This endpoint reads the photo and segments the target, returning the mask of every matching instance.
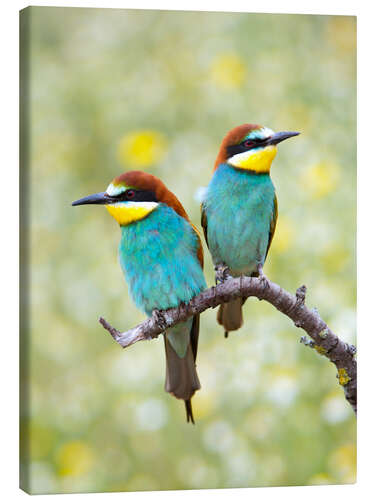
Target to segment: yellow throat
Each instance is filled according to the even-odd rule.
[[[258,150],[251,150],[241,153],[235,155],[228,159],[227,163],[235,167],[240,168],[247,170],[251,170],[257,173],[269,173],[271,165],[277,151],[276,145],[270,145]]]
[[[155,202],[129,202],[122,202],[106,205],[105,205],[108,211],[115,219],[120,225],[124,226],[136,221],[144,218],[154,210],[159,204]]]

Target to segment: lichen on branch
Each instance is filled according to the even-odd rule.
[[[292,294],[282,288],[277,284],[264,277],[259,278],[242,276],[238,278],[227,277],[224,282],[205,290],[195,297],[188,303],[175,308],[162,311],[155,311],[153,315],[134,328],[125,332],[121,332],[114,328],[103,318],[99,320],[103,327],[110,332],[115,341],[125,348],[139,341],[155,338],[168,328],[194,315],[239,297],[245,298],[253,296],[266,301],[292,320],[296,327],[301,328],[309,335],[310,339],[302,337],[301,341],[312,348],[335,364],[338,372],[337,377],[344,390],[345,397],[352,407],[355,413],[357,409],[357,365],[355,357],[356,348],[346,343],[333,333],[315,309],[310,309],[305,305],[306,287],[303,285],[297,289],[296,293]]]

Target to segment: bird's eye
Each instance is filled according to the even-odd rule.
[[[127,190],[126,193],[126,198],[129,199],[133,199],[135,196],[135,191],[133,190]]]
[[[254,141],[250,140],[246,140],[244,143],[244,146],[249,148],[253,146],[254,146],[255,142],[254,144]]]

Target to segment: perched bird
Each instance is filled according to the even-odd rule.
[[[121,238],[119,248],[120,263],[132,298],[137,306],[149,316],[155,311],[173,308],[188,302],[206,287],[203,271],[203,251],[199,235],[177,197],[157,178],[147,173],[139,171],[129,171],[115,178],[104,192],[88,196],[73,202],[73,205],[96,204],[104,205],[121,227]],[[163,332],[166,356],[166,373],[165,390],[185,402],[187,421],[194,423],[191,400],[196,390],[201,388],[195,365],[197,353],[199,330],[199,314]]]
[[[215,163],[213,176],[203,196],[201,221],[208,247],[217,271],[228,268],[230,276],[259,276],[264,278],[262,269],[274,235],[278,212],[275,189],[270,177],[270,168],[277,151],[276,145],[282,141],[299,134],[298,132],[274,132],[268,128],[253,124],[243,124],[233,129],[224,137]],[[243,299],[240,298],[220,306],[217,316],[217,322],[224,327],[225,333],[239,329],[243,323],[242,311]]]

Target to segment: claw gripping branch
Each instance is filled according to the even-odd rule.
[[[264,286],[264,275],[258,278],[241,276],[240,278],[233,278],[227,275],[225,268],[221,270],[220,283],[216,286],[205,290],[195,297],[189,303],[181,305],[177,308],[156,312],[149,318],[131,330],[121,333],[101,317],[99,321],[102,325],[122,347],[127,347],[139,341],[156,337],[164,331],[166,326],[171,327],[195,314],[204,312],[207,308],[214,308],[221,304],[239,297],[246,298],[252,296],[267,301],[282,313],[290,318],[296,326],[303,329],[312,340],[302,337],[301,341],[329,359],[337,367],[339,382],[343,386],[346,399],[351,405],[355,413],[357,408],[357,365],[355,357],[355,346],[350,346],[336,336],[322,319],[316,309],[309,309],[305,304],[306,289],[304,285],[299,288],[294,296],[266,278],[268,286]]]

